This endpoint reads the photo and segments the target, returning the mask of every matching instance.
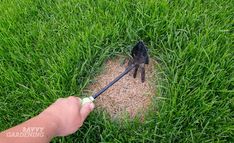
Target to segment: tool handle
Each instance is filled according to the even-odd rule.
[[[94,95],[93,96],[92,95],[93,99],[95,99],[109,88],[119,80],[130,71],[135,67],[135,64],[130,65],[123,73],[122,73],[112,81],[106,86],[103,88],[98,92]]]
[[[91,96],[89,97],[87,97],[83,98],[81,102],[82,102],[82,106],[83,105],[86,103],[93,102],[94,100],[95,99]]]

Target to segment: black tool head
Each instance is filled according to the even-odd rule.
[[[131,62],[131,63],[136,66],[135,67],[133,76],[135,79],[137,74],[138,68],[140,68],[141,76],[141,81],[144,82],[145,80],[145,66],[143,65],[148,64],[149,64],[149,59],[147,47],[145,45],[143,41],[139,41],[133,48],[131,54],[131,55],[133,59]]]
[[[132,50],[131,55],[133,58],[133,64],[139,65],[142,64],[149,64],[149,59],[147,47],[145,45],[143,41],[139,41],[134,47]]]

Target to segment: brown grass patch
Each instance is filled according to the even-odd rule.
[[[154,82],[154,66],[155,62],[151,61],[150,60],[150,64],[145,66],[146,71],[146,79],[144,83],[141,82],[140,77],[140,72],[138,71],[136,79],[134,79],[132,74],[133,70],[116,83],[96,99],[95,103],[97,108],[101,108],[107,111],[112,118],[120,118],[127,114],[131,117],[139,116],[140,117],[144,117],[143,115],[151,103],[152,96],[156,95],[155,94],[155,90],[153,80]],[[88,87],[89,94],[94,94],[102,88],[108,84],[115,78],[124,71],[127,66],[127,62],[121,66],[121,58],[117,58],[113,60],[108,60],[105,66],[104,70],[102,74],[96,77],[95,82]]]

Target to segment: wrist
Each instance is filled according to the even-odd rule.
[[[57,136],[58,131],[59,127],[59,119],[53,114],[46,111],[43,111],[42,113],[37,116],[37,119],[41,121],[46,123],[47,124],[46,127],[45,131],[47,135],[48,136],[52,138]]]

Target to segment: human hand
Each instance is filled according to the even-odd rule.
[[[54,122],[55,122],[57,130],[56,128],[56,131],[55,136],[65,136],[71,134],[75,132],[82,126],[84,121],[92,110],[94,109],[94,105],[92,102],[88,103],[85,103],[83,106],[81,103],[81,99],[78,99],[80,98],[73,96],[71,96],[67,98],[59,98],[56,102],[51,105],[40,114],[39,116],[46,116],[47,120],[49,117],[49,121]]]

